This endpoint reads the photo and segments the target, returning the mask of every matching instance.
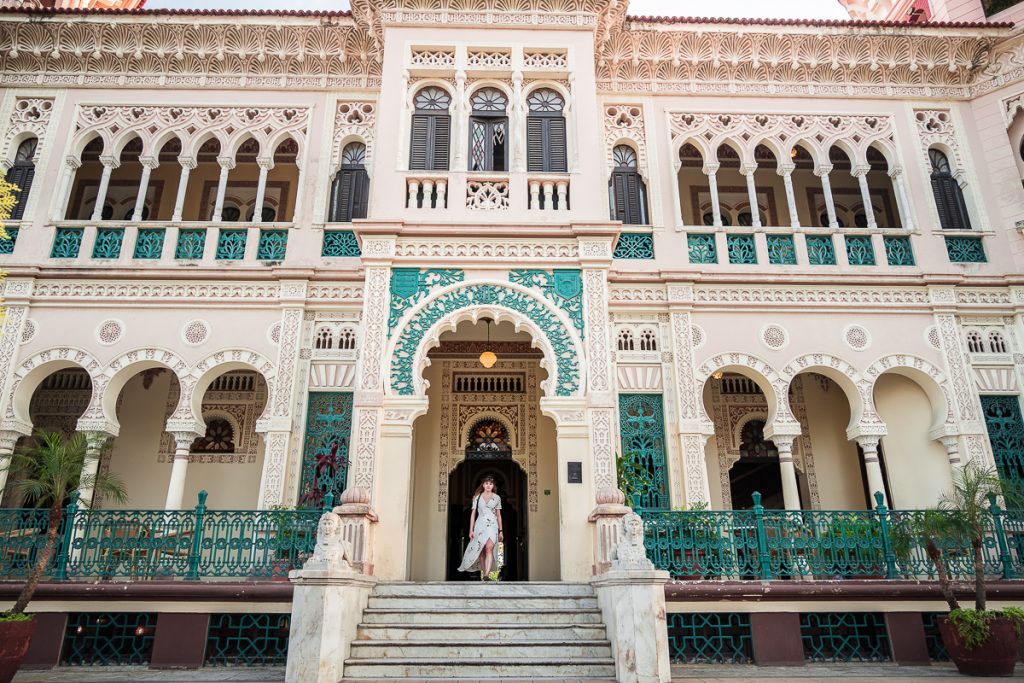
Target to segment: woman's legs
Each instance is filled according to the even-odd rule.
[[[484,555],[482,565],[484,574],[489,575],[492,569],[493,561],[493,553],[494,543],[492,540],[488,540],[483,551]]]

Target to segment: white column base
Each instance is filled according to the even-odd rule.
[[[613,570],[590,579],[595,590],[612,647],[616,670],[616,680],[620,683],[669,683],[671,675],[664,586],[670,578],[668,572],[657,570]]]

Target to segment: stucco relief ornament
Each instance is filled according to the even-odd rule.
[[[343,539],[343,523],[340,515],[333,512],[325,512],[320,518],[317,529],[317,539],[313,554],[303,567],[304,570],[337,571],[353,572],[351,562],[353,558],[352,543]]]
[[[644,542],[644,530],[642,518],[634,512],[630,512],[623,517],[622,523],[623,531],[616,552],[616,557],[612,564],[612,569],[621,571],[654,570],[654,565],[647,557]]]

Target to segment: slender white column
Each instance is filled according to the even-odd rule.
[[[889,175],[893,180],[895,186],[898,206],[904,230],[912,231],[916,228],[913,218],[913,208],[910,203],[906,185],[905,177],[901,167],[896,167],[890,171]]]
[[[708,178],[709,188],[712,203],[713,221],[714,227],[722,227],[717,180],[717,172],[720,167],[720,163],[706,163],[702,169]]]
[[[65,166],[62,172],[57,199],[52,218],[55,221],[63,220],[66,215],[70,192],[71,192],[71,184],[77,170],[81,166],[81,162],[78,158],[71,156],[65,157]]]
[[[274,167],[274,161],[272,157],[260,157],[256,160],[260,168],[258,183],[253,216],[253,222],[258,223],[262,223],[262,214],[265,198],[266,184],[269,171]]]
[[[798,480],[796,474],[795,462],[792,454],[794,436],[773,436],[773,440],[779,453],[780,470],[785,509],[790,510],[797,510],[801,509]]]
[[[873,229],[878,227],[875,219],[874,212],[870,196],[870,192],[866,176],[867,172],[870,170],[868,166],[857,166],[852,171],[852,175],[857,178],[861,192],[862,200],[867,221],[867,227]]]
[[[140,157],[140,162],[142,166],[142,171],[136,201],[133,212],[132,217],[133,222],[141,221],[145,204],[146,197],[151,171],[155,169],[159,164],[158,158],[154,157]]]
[[[762,227],[757,199],[757,194],[755,180],[755,173],[758,165],[756,164],[746,164],[741,167],[741,173],[745,176],[748,194],[748,199],[752,221],[752,227],[757,228]]]
[[[790,215],[790,225],[796,230],[800,225],[792,180],[792,173],[795,169],[795,164],[789,164],[779,164],[777,172],[783,179],[786,195],[788,208]]]
[[[221,221],[229,174],[235,167],[235,160],[231,157],[220,156],[216,159],[220,167],[220,172],[214,212],[211,221],[216,222]]]
[[[192,432],[174,432],[175,446],[175,453],[166,497],[165,510],[180,510],[182,506],[190,449],[192,443],[198,434]]]
[[[814,172],[821,180],[822,189],[827,212],[828,226],[834,229],[839,227],[835,209],[835,205],[829,175],[833,168],[831,164],[823,164],[816,167]],[[817,215],[813,219],[817,220]]]
[[[103,166],[103,170],[97,192],[94,209],[91,219],[93,221],[98,221],[102,219],[102,213],[111,175],[113,170],[119,167],[120,163],[120,159],[110,156],[104,156],[99,158]]]
[[[183,210],[190,171],[196,167],[196,161],[194,158],[178,156],[178,160],[181,166],[181,170],[174,210],[172,217],[172,222],[178,222],[182,220]]]
[[[879,437],[858,437],[856,440],[862,449],[869,494],[869,507],[874,507],[874,495],[880,492],[883,497],[883,504],[889,505],[885,493],[884,477],[883,477],[879,460],[878,449]]]
[[[83,508],[91,508],[93,503],[95,478],[98,474],[101,453],[107,441],[112,435],[105,432],[88,432],[86,436],[89,440],[86,455],[80,477],[79,496],[79,505]]]

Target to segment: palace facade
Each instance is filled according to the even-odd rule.
[[[1024,481],[1024,145],[1024,40],[1016,29],[1024,4],[986,16],[981,1],[844,2],[857,20],[787,22],[634,17],[624,0],[354,0],[352,13],[106,10],[11,2],[0,18],[0,161],[21,192],[0,251],[6,314],[0,339],[0,461],[40,429],[87,432],[97,439],[88,467],[117,473],[130,497],[122,506],[81,491],[75,509],[122,521],[103,532],[68,532],[67,570],[40,592],[52,642],[34,651],[37,663],[155,662],[161,631],[201,615],[209,634],[263,631],[265,649],[292,608],[284,571],[300,566],[321,508],[339,504],[358,570],[381,581],[454,581],[465,538],[470,495],[483,473],[496,475],[505,504],[507,580],[586,582],[608,568],[624,501],[644,511],[649,522],[684,510],[731,516],[730,538],[746,533],[738,515],[775,510],[871,515],[934,506],[965,461],[993,464],[1007,477]],[[743,661],[773,622],[758,614],[799,613],[801,634],[856,631],[866,644],[853,658],[912,660],[896,634],[909,620],[923,647],[942,599],[899,582],[819,600],[817,580],[873,576],[874,565],[763,571],[734,554],[696,570],[692,592],[669,585],[670,634],[677,660],[706,659],[709,628],[729,644],[724,659]],[[161,528],[169,512],[191,520],[198,506],[221,526],[209,537]],[[30,558],[19,523],[6,526],[7,578],[16,579]],[[774,602],[721,588],[769,578],[789,579]],[[1006,578],[1024,573],[1024,554],[1012,544],[992,565]],[[667,569],[698,553],[679,545],[655,564]],[[623,475],[644,481],[631,501],[619,489]],[[150,638],[148,654],[125,642],[139,629]],[[207,645],[206,664],[237,660]],[[130,589],[116,600],[102,590],[124,579]],[[8,486],[4,508],[24,505]],[[118,642],[102,657],[88,647]],[[98,593],[74,588],[96,579]]]

